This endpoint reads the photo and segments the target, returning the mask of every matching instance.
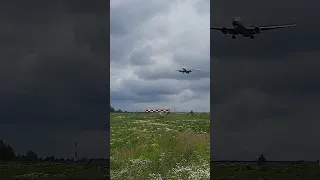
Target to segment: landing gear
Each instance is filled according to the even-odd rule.
[[[254,36],[252,35],[251,34],[250,39],[254,39]]]
[[[234,35],[233,34],[232,39],[236,39],[236,36]]]

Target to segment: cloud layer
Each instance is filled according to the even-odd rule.
[[[40,156],[46,156],[73,157],[75,142],[79,141],[79,155],[91,157],[108,157],[109,147],[109,142],[108,85],[109,75],[108,50],[108,26],[106,18],[108,4],[96,4],[85,1],[36,1],[26,2],[5,1],[0,8],[1,16],[1,30],[0,36],[1,40],[0,83],[0,137],[7,143],[11,144],[19,153],[23,153],[30,149],[38,152]]]
[[[267,32],[257,35],[255,41],[241,37],[233,41],[230,36],[225,36],[218,32],[211,32],[211,63],[212,68],[211,85],[211,111],[212,115],[211,132],[211,158],[217,160],[221,159],[254,160],[263,152],[269,160],[318,160],[320,147],[314,140],[319,138],[317,127],[319,127],[319,115],[318,110],[320,95],[319,81],[320,75],[318,58],[320,54],[320,46],[317,40],[320,27],[311,20],[319,2],[310,0],[305,2],[291,1],[278,1],[254,2],[249,1],[233,1],[215,1],[211,8],[211,25],[225,25],[231,22],[231,17],[239,15],[244,22],[250,20],[252,25],[266,25],[292,23],[297,23],[297,27]]]
[[[176,111],[209,111],[210,68],[209,67],[210,62],[209,41],[210,37],[209,30],[210,9],[208,0],[176,1],[151,1],[141,0],[133,2],[122,0],[121,1],[111,1],[111,33],[110,40],[111,46],[110,91],[111,105],[118,109],[142,111],[148,108],[175,108]],[[189,68],[197,68],[204,69],[204,72],[193,72],[188,75],[179,73],[174,69],[181,69],[183,65]]]

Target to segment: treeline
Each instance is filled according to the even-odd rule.
[[[127,113],[129,111],[122,111],[121,109],[115,110],[111,105],[110,108],[110,112],[114,112],[123,113],[123,112]]]
[[[39,158],[37,154],[37,153],[32,150],[28,150],[25,154],[16,154],[15,151],[11,145],[7,144],[5,144],[1,139],[0,142],[0,161],[69,161],[72,159],[67,159],[67,160],[60,158],[59,159],[54,157],[54,156],[43,158]]]

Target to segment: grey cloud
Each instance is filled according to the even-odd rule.
[[[164,86],[164,84],[169,83],[171,84],[172,80],[171,82],[168,80],[160,80],[158,81],[149,81],[142,83],[137,84],[137,82],[133,81],[128,81],[124,82],[125,86],[124,84],[125,87],[130,87],[130,90],[136,92],[138,96],[139,95],[156,95],[154,94],[161,95],[165,95],[174,94],[180,91],[180,88],[176,86]]]
[[[206,14],[210,13],[210,8],[209,3],[210,5],[210,0],[202,0],[198,2],[195,4],[195,7],[198,13],[202,14]]]
[[[81,4],[74,4],[73,9],[68,5],[69,1],[46,1],[46,3],[35,1],[16,4],[16,1],[5,2],[1,8],[3,20],[0,24],[1,28],[1,64],[0,91],[1,107],[0,136],[8,143],[18,147],[18,153],[24,153],[29,147],[44,156],[57,156],[72,157],[73,153],[62,147],[69,143],[73,144],[75,140],[66,136],[77,137],[84,147],[88,138],[99,138],[87,135],[77,135],[89,131],[97,131],[104,127],[108,127],[109,121],[109,115],[107,110],[108,100],[108,87],[109,67],[107,59],[108,35],[106,18],[108,13],[105,8],[102,13],[101,8],[102,4],[96,4],[97,8],[93,8],[94,4],[90,4],[91,10],[84,12]],[[90,156],[103,156],[99,147],[93,147]],[[108,146],[108,128],[103,128],[104,133],[100,138],[105,140],[105,145]],[[54,137],[59,130],[61,136]],[[27,131],[33,132],[28,136]],[[55,153],[52,149],[58,149]],[[108,156],[108,150],[104,155]],[[37,141],[38,137],[43,139]]]
[[[208,1],[197,1],[191,9],[200,15],[189,19],[184,18],[186,12],[180,11],[179,7],[184,5],[188,6],[190,2],[170,1],[170,3],[163,1],[142,1],[143,7],[137,5],[137,3],[114,3],[111,9],[111,50],[111,83],[116,87],[111,87],[111,104],[118,108],[131,109],[133,104],[141,110],[150,106],[155,107],[170,106],[174,105],[181,109],[202,108],[210,86],[208,80],[210,70],[208,66],[209,60],[209,50],[204,46],[209,42],[200,42],[205,38],[204,34],[200,35],[188,28],[188,22],[202,23],[204,18],[208,18],[208,7],[204,6]],[[204,69],[206,72],[194,72],[184,76],[175,70],[183,66],[190,68]],[[170,21],[175,23],[169,25]],[[201,46],[193,45],[199,43]],[[198,31],[202,30],[197,28]]]
[[[206,59],[208,59],[209,55],[203,54],[195,52],[176,52],[173,56],[173,62],[174,62],[181,65],[175,67],[171,66],[166,69],[162,68],[153,68],[143,67],[137,70],[137,75],[141,78],[145,79],[146,80],[167,79],[191,80],[196,80],[209,77],[210,75],[210,68],[207,66]],[[204,71],[196,71],[191,73],[187,76],[176,71],[174,71],[182,68],[182,66],[184,66],[188,69],[201,69]]]
[[[143,95],[138,95],[133,92],[127,92],[123,90],[121,91],[115,91],[111,90],[110,93],[110,97],[111,102],[116,103],[134,103],[132,102],[139,103],[148,103],[165,101],[165,99],[164,95],[155,94]]]
[[[189,86],[190,90],[192,90],[196,92],[209,92],[210,90],[210,79],[208,78],[204,78],[202,79],[198,79],[198,81],[192,81],[188,83],[188,88]]]
[[[154,69],[156,70],[146,68],[138,70],[137,71],[137,76],[141,78],[147,80],[167,79],[189,80],[197,80],[199,79],[208,77],[210,74],[207,72],[203,72],[199,71],[188,74],[188,76],[179,72],[175,71],[180,69],[183,67],[175,67],[177,68],[167,69],[168,70]]]
[[[168,1],[163,1],[155,3],[155,1],[148,1],[141,0],[133,2],[129,1],[126,3],[119,6],[115,6],[110,9],[111,18],[110,19],[111,29],[110,33],[112,34],[110,35],[116,35],[120,36],[121,35],[130,34],[134,29],[151,16],[157,13],[162,12],[168,7],[169,3],[166,2]],[[143,4],[143,6],[140,5]]]
[[[111,91],[111,100],[120,101],[125,101],[146,102],[151,102],[165,100],[165,96],[177,94],[179,94],[181,90],[181,87],[177,86],[172,86],[164,85],[170,82],[166,82],[166,80],[152,81],[146,81],[142,82],[136,81],[130,80],[132,81],[124,81],[122,86],[122,90],[121,90],[117,92]],[[123,95],[120,94],[122,93]]]
[[[211,88],[211,109],[212,117],[211,136],[214,140],[211,144],[211,159],[254,160],[263,152],[269,160],[315,160],[319,158],[317,152],[320,148],[312,139],[318,139],[317,129],[319,117],[317,111],[319,96],[319,82],[320,74],[317,70],[318,64],[319,49],[316,32],[319,27],[311,20],[317,9],[313,7],[319,2],[314,1],[307,1],[304,5],[299,2],[261,2],[257,3],[249,1],[225,3],[221,1],[216,1],[211,8],[211,26],[230,22],[232,16],[240,16],[244,21],[251,20],[256,24],[263,25],[290,23],[295,22],[299,26],[289,29],[263,33],[254,40],[240,38],[235,41],[229,36],[224,37],[220,32],[211,32],[211,61],[212,65]],[[246,6],[246,11],[241,10]],[[230,7],[230,3],[236,5]]]
[[[133,51],[130,57],[130,61],[132,65],[142,66],[149,65],[153,63],[151,59],[149,59],[152,55],[152,47],[148,46],[146,46]]]
[[[173,58],[176,62],[185,66],[188,68],[193,69],[202,69],[207,72],[211,71],[210,70],[208,66],[207,68],[207,65],[204,60],[205,60],[209,59],[210,53],[208,52],[178,52],[176,53],[175,53]]]

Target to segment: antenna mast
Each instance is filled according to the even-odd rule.
[[[76,142],[75,147],[75,161],[79,160],[78,159],[78,154],[77,150],[78,146],[78,142]]]

